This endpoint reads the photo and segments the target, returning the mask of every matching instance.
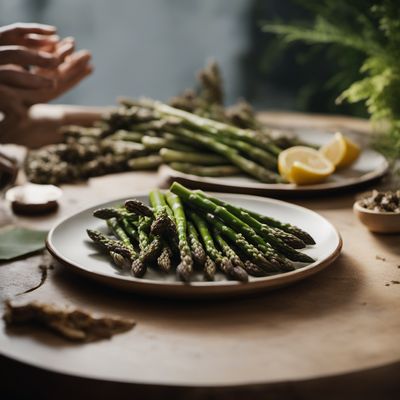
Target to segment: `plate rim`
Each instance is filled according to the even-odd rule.
[[[194,294],[214,288],[224,291],[231,289],[235,291],[241,292],[241,288],[245,290],[259,289],[263,288],[266,289],[293,283],[320,271],[330,265],[340,254],[343,245],[343,241],[339,232],[333,224],[327,219],[313,210],[294,204],[284,201],[271,198],[262,198],[258,196],[244,194],[218,193],[213,193],[213,195],[222,195],[237,198],[250,198],[262,202],[269,202],[277,204],[283,204],[287,207],[303,210],[316,215],[327,223],[335,234],[337,239],[337,244],[334,250],[325,258],[293,271],[275,275],[254,278],[245,284],[235,281],[228,280],[208,282],[206,281],[186,283],[177,281],[164,281],[139,278],[128,276],[114,276],[106,273],[91,271],[79,265],[79,264],[59,253],[52,241],[53,234],[61,225],[76,216],[94,208],[111,203],[117,203],[127,199],[126,196],[91,206],[60,220],[49,232],[46,239],[46,248],[55,259],[72,270],[88,277],[94,280],[103,282],[110,280],[114,283],[106,282],[109,286],[119,286],[119,288],[134,291],[137,286],[144,289],[156,289],[161,287],[170,290],[180,290],[185,293],[188,287]],[[148,192],[143,191],[132,194],[132,196],[148,196]]]
[[[341,190],[358,186],[373,181],[382,177],[389,171],[389,162],[384,158],[384,164],[378,169],[369,172],[357,178],[349,178],[344,185],[336,182],[328,182],[311,185],[307,185],[297,186],[293,184],[252,182],[235,182],[223,183],[212,177],[207,177],[184,173],[173,169],[168,165],[164,164],[159,167],[158,172],[161,176],[165,176],[168,180],[179,180],[193,183],[209,185],[207,187],[224,188],[228,188],[238,190],[242,189],[258,191],[281,193],[317,193],[315,192],[325,193],[330,191]]]
[[[163,164],[159,167],[158,172],[161,177],[169,181],[178,180],[185,182],[189,185],[195,183],[206,186],[207,189],[214,189],[220,192],[224,190],[231,192],[250,193],[257,194],[255,193],[290,195],[302,194],[325,193],[343,190],[357,187],[381,178],[387,173],[390,167],[389,163],[386,157],[371,147],[364,144],[363,149],[373,153],[381,158],[382,162],[378,168],[371,170],[358,177],[350,177],[341,182],[336,181],[324,182],[318,184],[297,186],[290,183],[268,183],[247,181],[241,182],[230,181],[226,183],[214,177],[209,177],[199,176],[174,170],[168,164]],[[304,139],[310,133],[314,134],[333,135],[333,130],[318,128],[300,128],[294,130],[298,136]],[[351,135],[362,137],[364,141],[365,136],[354,130],[347,132]]]

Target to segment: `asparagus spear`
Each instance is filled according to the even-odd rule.
[[[274,144],[270,138],[263,134],[260,134],[255,131],[245,129],[241,129],[231,125],[198,116],[194,114],[172,107],[158,101],[153,101],[149,99],[140,100],[139,105],[143,106],[160,113],[162,115],[175,117],[182,120],[188,124],[209,134],[217,136],[223,134],[230,137],[248,142],[265,149],[273,154],[277,155],[280,153],[280,149],[276,146]],[[138,103],[125,99],[121,102],[126,106],[136,106]]]
[[[225,256],[216,248],[211,234],[209,230],[206,222],[197,214],[192,211],[188,211],[191,219],[195,225],[201,237],[206,249],[206,251],[209,256],[215,263],[218,268],[226,275],[231,278],[239,280],[244,278],[243,274],[236,270],[229,259]]]
[[[161,253],[158,258],[157,260],[157,264],[162,271],[166,272],[166,273],[170,271],[172,266],[172,252],[168,245],[164,243]]]
[[[171,149],[183,151],[195,151],[196,149],[189,145],[183,143],[175,138],[155,137],[145,135],[147,136],[143,136],[141,140],[143,145],[149,150],[154,151],[158,151],[162,148],[166,148]]]
[[[187,225],[185,213],[183,206],[179,197],[171,192],[167,192],[166,196],[166,200],[173,212],[177,228],[181,261],[177,268],[177,273],[180,279],[186,282],[188,282],[192,273],[193,267],[193,261],[190,248],[187,237]]]
[[[173,162],[168,165],[173,169],[187,174],[191,174],[199,176],[218,177],[230,176],[237,175],[241,173],[240,169],[232,165],[205,166],[196,165],[188,163]]]
[[[196,192],[202,197],[209,200],[215,204],[223,208],[253,229],[257,233],[269,243],[270,243],[272,247],[293,261],[308,262],[313,262],[314,260],[307,255],[296,250],[289,246],[283,241],[276,236],[274,231],[268,226],[261,223],[250,215],[249,213],[242,210],[235,206],[214,197],[208,196],[201,192]]]
[[[292,225],[288,223],[283,223],[270,217],[262,215],[258,213],[242,208],[240,208],[244,211],[249,213],[252,217],[256,219],[262,223],[281,230],[297,237],[302,240],[305,244],[310,245],[315,244],[315,240],[308,233],[296,226]]]
[[[154,216],[153,210],[148,206],[142,202],[138,200],[134,199],[126,200],[124,205],[126,209],[130,212],[139,216],[143,216],[151,218],[155,217]]]
[[[207,198],[201,196],[195,192],[191,191],[175,181],[171,186],[170,190],[181,198],[186,203],[190,204],[191,206],[203,211],[203,213],[210,213],[220,218],[224,222],[239,233],[243,233],[244,237],[260,249],[271,263],[278,263],[283,270],[293,270],[294,268],[292,264],[288,262],[285,258],[281,256],[267,243],[252,228],[237,217],[224,208],[214,203]]]
[[[158,155],[149,155],[141,157],[132,158],[127,161],[127,164],[130,170],[143,170],[154,169],[161,165],[163,161],[161,157],[157,154]]]
[[[198,234],[195,227],[191,221],[187,221],[187,228],[188,232],[187,232],[190,245],[192,253],[192,257],[195,265],[200,268],[203,268],[206,262],[206,258],[207,256],[201,243],[199,239]]]
[[[191,147],[193,150],[191,151],[197,151],[199,150],[204,151],[202,150],[207,151],[207,147],[205,147],[197,142],[198,141],[187,138],[181,137],[179,135],[175,134],[172,132],[168,132],[164,130],[162,134],[163,136],[161,137],[171,140],[177,141]],[[168,124],[166,125],[170,127]]]
[[[138,226],[139,246],[141,251],[144,251],[150,243],[151,241],[149,235],[150,228],[151,224],[151,218],[142,215],[140,216],[139,217]]]
[[[93,217],[94,215],[97,219],[98,218],[106,220],[113,218],[118,218],[123,219],[125,218],[129,220],[137,220],[137,216],[134,214],[128,212],[124,209],[119,207],[105,207],[103,208],[96,209],[93,213]]]
[[[160,155],[165,163],[178,162],[182,162],[194,164],[215,166],[216,165],[223,165],[227,163],[226,159],[216,154],[200,152],[195,152],[181,151],[164,148],[160,148]]]
[[[295,249],[302,249],[306,247],[307,246],[305,242],[301,239],[293,235],[278,228],[276,228],[270,227],[271,231],[271,233],[281,240],[289,246]]]
[[[265,271],[264,271],[259,267],[255,264],[253,263],[249,260],[245,260],[244,263],[244,268],[246,272],[250,275],[258,277],[261,277],[266,275]]]
[[[220,247],[223,253],[231,262],[235,270],[236,276],[240,276],[240,281],[248,281],[248,275],[244,268],[244,265],[241,259],[223,238],[218,230],[214,228],[213,231],[213,236],[216,241]]]
[[[157,189],[153,189],[149,194],[149,199],[151,206],[155,209],[164,208],[171,219],[174,220],[174,214],[170,207],[168,205],[166,201],[164,193]]]
[[[155,241],[151,242],[151,240],[148,234],[150,227],[151,222],[151,218],[140,215],[138,222],[138,232],[140,252],[139,256],[132,264],[132,273],[137,277],[142,277],[145,273],[147,269],[147,264],[155,258],[157,258],[161,249],[162,245],[160,240]]]
[[[146,247],[142,249],[139,256],[132,264],[131,269],[134,276],[138,277],[142,277],[145,273],[147,269],[147,265],[156,261],[160,255],[163,245],[161,240],[159,237],[155,237]]]
[[[132,222],[127,219],[124,218],[119,220],[122,225],[124,230],[129,237],[131,241],[133,241],[137,243],[139,242],[139,237],[137,229]]]
[[[260,148],[246,142],[226,137],[220,136],[217,140],[229,146],[237,149],[250,158],[257,162],[263,166],[268,169],[277,170],[277,158],[270,153]]]
[[[87,229],[87,233],[90,238],[104,250],[106,250],[118,268],[128,268],[131,264],[131,254],[130,250],[126,248],[122,242],[115,240],[109,238],[100,232],[98,231]]]
[[[150,203],[153,208],[154,216],[155,218],[152,224],[151,229],[152,234],[160,234],[166,233],[169,238],[175,239],[177,236],[177,231],[173,213],[171,209],[167,205],[164,194],[158,189],[150,191],[149,198]]]
[[[237,150],[231,147],[219,142],[213,138],[183,128],[171,127],[168,130],[182,137],[193,139],[215,152],[226,158],[243,171],[263,182],[269,183],[274,182],[283,182],[283,179],[276,173],[267,169],[251,160],[241,156]]]
[[[119,140],[136,142],[140,143],[141,142],[144,135],[142,132],[136,132],[120,129],[122,130],[118,130],[108,137],[109,140]]]
[[[247,241],[243,235],[234,231],[234,230],[224,224],[213,215],[209,213],[206,214],[206,218],[209,223],[220,231],[230,242],[235,244],[248,258],[258,266],[268,273],[275,272],[281,272],[280,265],[276,260],[266,259],[264,256],[257,248]]]
[[[177,255],[180,253],[179,248],[179,242],[175,220],[173,212],[167,204],[164,195],[160,190],[156,189],[151,191],[149,195],[149,199],[150,203],[153,208],[155,217],[154,221],[152,223],[150,231],[154,234],[166,237],[166,240],[173,255]]]
[[[128,236],[116,218],[112,218],[107,220],[107,224],[110,229],[115,235],[124,245],[124,246],[130,250],[132,254],[132,258],[136,258],[138,255]]]
[[[206,257],[206,261],[204,267],[204,279],[208,281],[213,281],[215,276],[216,268],[215,262],[207,255]]]

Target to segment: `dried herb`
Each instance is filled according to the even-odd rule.
[[[125,318],[105,316],[100,317],[96,317],[85,311],[78,309],[69,309],[49,304],[35,302],[31,302],[23,305],[15,305],[10,302],[6,302],[6,310],[3,318],[8,327],[18,325],[35,324],[50,329],[65,338],[74,341],[91,341],[108,338],[115,334],[124,332],[132,329],[135,324],[133,320]]]
[[[369,210],[381,212],[395,212],[400,213],[400,190],[394,191],[381,192],[374,190],[371,195],[364,198],[360,200],[360,206]]]

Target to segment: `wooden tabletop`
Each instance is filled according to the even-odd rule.
[[[341,233],[344,244],[342,254],[332,267],[296,285],[253,297],[205,302],[164,300],[123,293],[93,283],[71,273],[56,263],[44,285],[37,290],[17,297],[21,301],[35,300],[75,305],[90,310],[132,317],[138,325],[131,331],[108,340],[82,345],[68,343],[50,333],[33,330],[7,332],[3,327],[0,332],[0,351],[3,355],[1,366],[11,374],[25,374],[27,388],[30,384],[46,399],[52,386],[56,390],[61,384],[70,390],[59,396],[90,389],[99,398],[106,398],[117,389],[122,398],[139,394],[149,397],[162,395],[177,398],[257,398],[269,395],[276,399],[323,398],[353,398],[361,394],[366,398],[389,398],[399,388],[398,379],[400,368],[400,316],[398,309],[400,302],[400,285],[393,283],[400,280],[400,235],[375,235],[367,231],[354,216],[351,209],[356,193],[331,197],[316,197],[291,201],[314,210],[330,220]],[[91,179],[87,184],[65,185],[60,209],[56,214],[39,218],[16,218],[6,209],[0,220],[41,229],[49,229],[61,218],[95,204],[149,190],[160,183],[157,174],[149,172],[135,172]],[[12,298],[39,283],[41,256],[0,264],[0,293],[2,299]],[[24,390],[22,386],[5,379],[6,385],[10,390]],[[312,118],[307,118],[307,123],[312,126]]]

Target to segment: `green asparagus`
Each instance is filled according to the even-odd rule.
[[[236,232],[228,226],[224,224],[213,215],[209,213],[206,214],[206,218],[209,223],[220,231],[230,242],[235,244],[242,252],[246,254],[246,256],[262,269],[269,273],[274,272],[281,272],[280,265],[276,260],[271,259],[267,259],[255,246],[248,242],[242,234]]]
[[[207,255],[203,271],[204,271],[204,279],[208,281],[213,281],[215,276],[216,270],[216,266],[214,261]]]
[[[248,213],[235,206],[214,197],[207,196],[202,192],[196,192],[202,197],[210,201],[226,210],[245,224],[250,227],[265,240],[276,250],[277,250],[288,258],[293,261],[305,262],[309,263],[315,261],[307,255],[296,250],[289,246],[283,241],[276,236],[274,231],[268,226],[259,222],[258,220],[254,218]],[[226,213],[225,222],[228,216]]]
[[[171,186],[170,190],[181,198],[184,202],[189,204],[193,207],[196,207],[204,213],[210,213],[218,217],[237,232],[243,234],[245,238],[262,251],[266,258],[273,263],[278,263],[283,270],[292,270],[294,269],[293,265],[280,255],[260,236],[248,225],[224,208],[214,203],[210,200],[201,196],[195,192],[191,191],[175,181]]]
[[[242,140],[263,148],[273,154],[278,155],[281,151],[272,141],[268,136],[249,130],[241,129],[231,125],[201,117],[196,115],[167,105],[161,102],[145,99],[138,104],[160,113],[162,115],[175,117],[181,120],[197,129],[201,130],[211,135],[219,136],[223,134],[232,138]],[[137,106],[137,102],[131,102],[126,99],[123,102],[125,106]]]
[[[165,197],[167,202],[173,211],[178,233],[179,246],[181,261],[177,268],[177,273],[180,279],[186,282],[189,282],[192,273],[193,267],[193,261],[190,248],[187,237],[187,223],[184,209],[180,198],[176,195],[170,192],[167,192]]]
[[[214,228],[213,231],[213,236],[215,240],[218,244],[222,252],[231,262],[234,268],[236,276],[240,276],[240,281],[248,281],[248,277],[247,273],[244,268],[244,265],[242,261],[232,248],[223,238],[218,230]]]
[[[157,260],[157,264],[161,270],[167,273],[171,270],[172,266],[172,252],[170,248],[167,244],[164,244],[160,255],[159,256]]]
[[[223,165],[227,163],[226,159],[216,154],[200,152],[195,152],[181,151],[164,148],[160,148],[160,155],[165,163],[177,162],[181,162],[202,165],[216,166],[217,165]]]
[[[217,249],[214,243],[212,236],[204,219],[194,212],[190,211],[189,213],[190,217],[199,233],[202,238],[206,251],[209,256],[215,263],[218,268],[227,276],[231,278],[245,282],[248,278],[247,274],[243,274],[241,270],[234,267],[230,260]]]
[[[146,170],[155,169],[161,165],[163,161],[162,160],[161,155],[160,157],[157,153],[156,155],[149,155],[141,157],[131,158],[131,159],[127,161],[127,165],[130,170]]]
[[[199,239],[198,234],[195,227],[191,221],[187,221],[188,238],[192,253],[192,257],[195,265],[199,268],[203,268],[205,264],[206,260],[206,254],[200,240]]]
[[[292,225],[288,223],[283,223],[277,220],[267,216],[242,208],[240,208],[244,211],[249,213],[252,217],[256,219],[262,223],[281,230],[297,237],[302,240],[305,244],[310,245],[314,245],[315,241],[312,236],[303,230],[296,226]]]
[[[132,261],[132,254],[130,250],[126,248],[122,242],[108,238],[100,232],[88,229],[87,232],[88,236],[96,243],[106,251],[107,251],[117,267],[122,268],[127,268],[131,265]]]
[[[205,166],[186,163],[177,162],[173,162],[168,165],[174,170],[188,174],[191,174],[199,176],[218,177],[231,176],[238,175],[241,173],[240,169],[232,165]]]
[[[110,229],[119,240],[123,243],[125,247],[129,249],[132,253],[133,258],[136,258],[138,255],[131,242],[129,237],[125,232],[123,228],[115,217],[107,220],[107,224]]]
[[[277,169],[277,158],[270,153],[260,148],[246,142],[221,136],[217,138],[218,141],[223,143],[238,150],[263,166],[268,169],[275,170]]]
[[[150,136],[143,136],[141,140],[143,145],[150,151],[158,151],[162,148],[166,148],[171,149],[182,151],[197,151],[194,147],[183,143],[175,138],[156,137]]]
[[[224,144],[219,142],[215,139],[201,134],[202,133],[193,132],[187,129],[178,127],[167,127],[168,130],[182,137],[193,139],[215,152],[228,159],[233,164],[249,175],[254,177],[262,182],[271,183],[283,182],[282,177],[276,173],[240,155],[237,150]]]

